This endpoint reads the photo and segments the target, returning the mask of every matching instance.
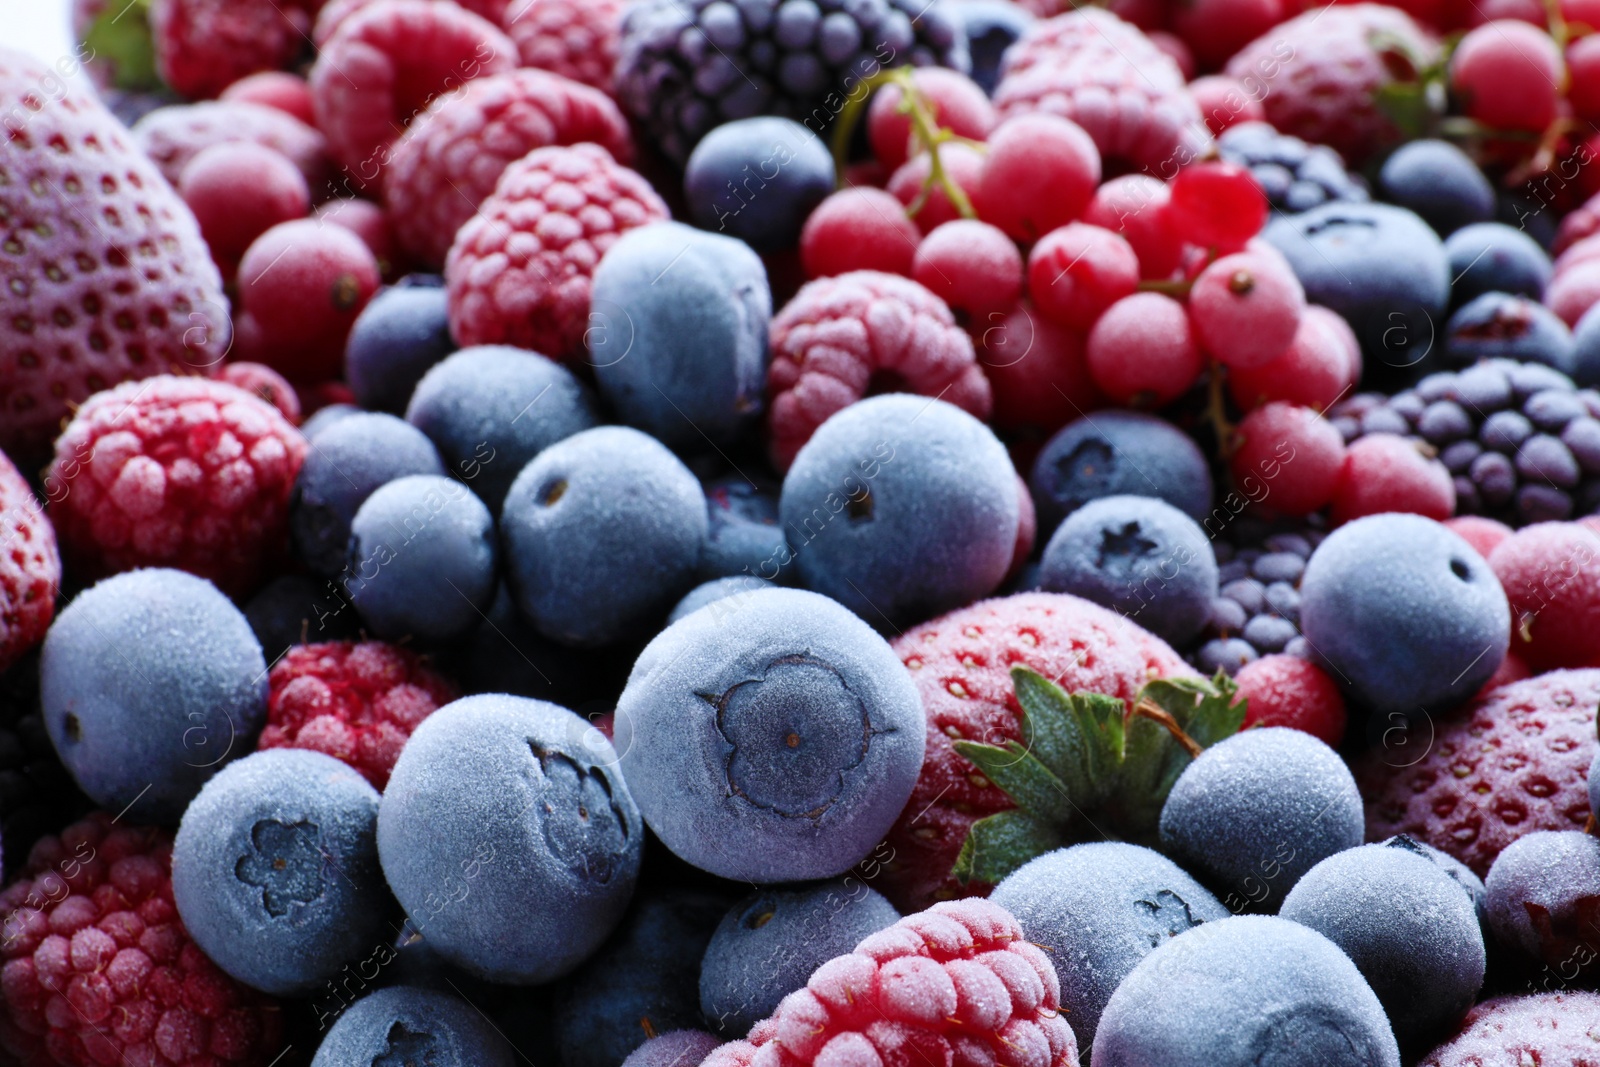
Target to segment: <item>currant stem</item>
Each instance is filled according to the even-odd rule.
[[[896,108],[911,119],[912,131],[918,145],[929,154],[930,171],[917,196],[906,209],[907,216],[914,217],[925,206],[935,186],[939,187],[961,217],[971,219],[977,217],[968,196],[943,165],[939,149],[943,144],[958,143],[982,152],[985,147],[982,143],[957,135],[952,131],[939,125],[927,99],[915,85],[910,66],[877,72],[860,83],[866,90],[859,98],[850,98],[841,110],[833,132],[832,145],[837,183],[843,187],[848,163],[848,149],[855,127],[874,90],[892,83],[900,88],[902,97]]]
[[[1224,459],[1230,458],[1236,447],[1235,434],[1235,427],[1227,415],[1223,389],[1224,373],[1222,366],[1218,361],[1212,360],[1210,367],[1210,377],[1208,389],[1207,416],[1217,437],[1218,449]]]

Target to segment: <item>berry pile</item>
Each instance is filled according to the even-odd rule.
[[[1303,212],[1328,202],[1364,202],[1370,198],[1362,177],[1346,170],[1342,159],[1336,151],[1323,145],[1312,145],[1292,135],[1281,134],[1265,122],[1248,122],[1229,127],[1217,140],[1218,151],[1225,161],[1249,168],[1274,208],[1289,213]]]

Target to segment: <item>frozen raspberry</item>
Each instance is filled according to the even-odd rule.
[[[528,348],[556,359],[569,358],[581,351],[589,313],[592,272],[604,253],[625,231],[670,217],[666,205],[640,175],[620,165],[599,145],[539,148],[506,168],[493,192],[458,233],[445,263],[452,336],[462,346],[501,343]]]
[[[375,183],[387,165],[393,142],[438,94],[454,91],[469,80],[510,70],[516,66],[516,47],[494,24],[454,4],[415,0],[378,0],[345,19],[323,45],[309,76],[317,125],[328,138],[329,151],[355,189]]]
[[[451,683],[428,667],[416,653],[380,641],[342,642],[292,646],[270,671],[267,721],[258,748],[299,748],[322,752],[351,765],[381,792],[406,740],[423,719],[458,695]]]
[[[773,318],[770,333],[772,360],[768,376],[770,452],[779,469],[786,469],[817,427],[831,415],[870,394],[889,392],[908,392],[939,397],[981,419],[989,417],[992,401],[989,385],[977,363],[970,337],[957,325],[949,308],[922,285],[901,276],[871,271],[858,271],[811,281]]]
[[[262,3],[251,0],[151,0],[148,14],[157,69],[163,81],[176,92],[190,99],[211,99],[242,77],[264,71],[275,71],[289,67],[303,45],[311,20],[304,10],[292,4]]]
[[[1346,707],[1336,683],[1319,667],[1297,656],[1274,653],[1242,666],[1235,677],[1240,697],[1248,700],[1245,726],[1283,726],[1302,730],[1337,748],[1342,739],[1347,721]]]
[[[278,410],[291,425],[301,425],[301,407],[296,392],[289,382],[271,368],[259,363],[244,361],[233,361],[223,365],[216,376],[218,380],[228,383],[251,393]]]
[[[863,940],[851,954],[834,958],[814,971],[804,988],[786,996],[770,1018],[756,1024],[747,1040],[729,1043],[710,1053],[701,1067],[849,1067],[884,1064],[1029,1065],[1039,1067],[1078,1067],[1077,1040],[1061,1008],[1057,974],[1044,950],[1026,940],[1024,932],[1010,912],[988,901],[971,899],[937,904]]]
[[[147,1067],[263,1067],[282,1052],[280,1006],[222,973],[189,938],[173,901],[171,882],[172,832],[161,828],[117,826],[108,814],[97,813],[34,845],[22,878],[0,895],[3,934],[0,938],[0,1047],[26,1067],[102,1067],[120,1064]]]
[[[1229,128],[1247,123],[1265,122],[1265,111],[1259,98],[1251,93],[1240,80],[1224,75],[1208,75],[1192,81],[1189,87],[1199,106],[1212,136],[1219,136]]]
[[[228,86],[218,97],[219,101],[250,103],[277,109],[308,125],[315,123],[309,86],[298,74],[275,70],[255,73],[242,78]]]
[[[76,576],[85,579],[141,567],[175,567],[208,578],[228,593],[241,594],[253,589],[269,561],[286,546],[289,497],[307,446],[304,439],[275,409],[233,385],[199,378],[163,376],[98,393],[83,404],[56,443],[56,457],[48,476],[60,489],[52,494],[51,515]]]
[[[993,97],[1001,119],[1042,110],[1074,121],[1090,135],[1113,174],[1120,169],[1146,170],[1165,180],[1198,155],[1210,140],[1208,129],[1176,63],[1138,29],[1104,10],[1085,8],[1035,23],[1006,54],[1005,73]]]
[[[313,191],[320,190],[328,181],[330,169],[325,140],[315,128],[276,108],[242,101],[216,101],[160,108],[139,120],[132,129],[137,145],[151,158],[169,182],[176,184],[185,166],[196,154],[213,145],[239,141],[253,141],[282,153],[298,166]]]
[[[41,640],[50,624],[61,579],[61,565],[54,530],[29,485],[4,453],[0,453],[0,675]]]
[[[537,148],[590,142],[599,144],[624,164],[631,158],[632,149],[627,122],[608,95],[555,74],[529,69],[474,80],[418,117],[392,150],[384,183],[385,202],[396,236],[404,250],[428,266],[442,264],[458,230],[492,191],[507,165]]]
[[[319,50],[324,47],[334,34],[350,17],[374,4],[378,0],[331,0],[319,8],[311,36],[313,42]],[[442,3],[453,4],[498,25],[507,7],[506,0],[436,0]]]
[[[1507,595],[1512,611],[1512,649],[1536,671],[1567,667],[1600,666],[1600,534],[1575,522],[1538,523],[1520,530],[1494,548],[1488,558]]]
[[[27,467],[43,461],[70,407],[119,382],[174,370],[198,371],[218,362],[228,343],[228,305],[192,214],[138,149],[129,133],[94,96],[72,88],[51,95],[46,88],[60,83],[55,73],[19,52],[0,47],[0,278],[0,448]]]
[[[501,20],[502,27],[517,46],[522,66],[548,70],[608,93],[612,91],[614,80],[613,74],[618,56],[622,17],[628,0],[509,0]]]
[[[1316,8],[1275,27],[1242,48],[1228,62],[1225,72],[1248,87],[1259,86],[1267,120],[1281,132],[1336,149],[1356,167],[1400,139],[1401,132],[1379,101],[1388,88],[1398,83],[1417,81],[1418,73],[1438,61],[1438,43],[1401,10],[1376,4],[1360,3]]]
[[[1594,1061],[1600,1041],[1600,994],[1586,991],[1565,990],[1522,996],[1502,996],[1480,1002],[1468,1013],[1456,1035],[1421,1060],[1417,1067],[1524,1067],[1581,1067]]]

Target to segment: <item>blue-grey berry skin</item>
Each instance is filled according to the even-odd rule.
[[[1205,521],[1212,508],[1213,483],[1207,459],[1192,439],[1171,424],[1152,415],[1129,411],[1104,411],[1074,421],[1055,434],[1036,458],[1030,477],[1030,487],[1038,516],[1040,538],[1046,538],[1066,516],[1093,499],[1122,494],[1158,497],[1199,521]]]
[[[772,254],[796,247],[804,221],[816,205],[835,189],[834,161],[827,146],[813,131],[787,118],[764,116],[731,121],[712,130],[689,155],[684,171],[684,195],[694,222],[704,229],[739,239],[758,251]]]
[[[1591,307],[1579,320],[1574,330],[1574,366],[1572,377],[1580,388],[1600,388],[1600,315]]]
[[[446,290],[438,277],[412,275],[377,293],[352,324],[345,351],[345,378],[360,405],[369,410],[402,414],[416,385],[425,373],[456,349],[449,330]]]
[[[1597,752],[1595,759],[1592,761],[1587,780],[1591,811],[1596,818],[1600,820],[1600,752]]]
[[[378,488],[398,478],[420,474],[442,476],[447,473],[434,445],[418,429],[393,415],[364,412],[347,417],[325,428],[311,441],[294,487],[290,507],[291,540],[296,555],[314,571],[325,576],[337,575],[346,561],[351,522],[363,502]]]
[[[1502,358],[1522,363],[1539,363],[1569,375],[1576,369],[1576,356],[1572,332],[1562,320],[1536,298],[1495,291],[1479,295],[1458,309],[1447,322],[1443,335],[1444,363],[1451,368],[1468,367],[1486,360]]]
[[[1328,937],[1351,958],[1382,1003],[1401,1045],[1417,1049],[1446,1035],[1474,1001],[1484,981],[1486,962],[1485,945],[1475,906],[1467,893],[1438,864],[1405,849],[1373,844],[1350,849],[1324,859],[1301,878],[1279,909],[1280,916],[1300,923]]]
[[[796,565],[779,522],[778,495],[775,487],[754,483],[742,476],[734,475],[711,480],[704,484],[709,522],[707,539],[700,552],[699,575],[702,580],[739,575],[747,575],[782,584],[793,584]]]
[[[991,97],[1001,77],[1003,54],[1036,20],[1026,9],[1008,0],[966,0],[946,7],[947,12],[961,23],[967,38],[971,62],[971,78]]]
[[[1097,842],[1052,851],[1033,860],[1003,879],[990,898],[1017,917],[1030,941],[1046,947],[1061,982],[1061,1004],[1082,1048],[1091,1048],[1101,1016],[1111,995],[1140,961],[1169,940],[1202,923],[1226,918],[1230,913],[1215,896],[1172,861],[1148,848],[1120,842]]]
[[[877,627],[904,627],[974,601],[995,590],[1011,567],[1020,515],[1019,483],[1004,447],[984,424],[949,403],[920,396],[893,394],[861,400],[828,418],[801,449],[784,480],[779,512],[804,585],[840,602]]]
[[[586,339],[598,389],[622,419],[677,449],[727,443],[758,419],[763,408],[772,300],[764,264],[745,242],[666,220],[629,231],[606,252],[593,277],[591,324]]]
[[[335,403],[318,409],[304,420],[300,428],[303,436],[309,439],[323,430],[346,417],[360,413],[363,409],[351,404]]]
[[[686,1030],[664,1032],[640,1045],[623,1062],[622,1067],[692,1067],[700,1062],[723,1042],[715,1036],[702,1030]]]
[[[1219,591],[1218,565],[1206,534],[1192,518],[1162,500],[1141,496],[1112,496],[1091,501],[1068,516],[1050,539],[1041,559],[1039,585],[1044,591],[1070,593],[1119,612],[1176,647],[1186,645],[1204,629]]]
[[[1299,878],[1324,858],[1360,844],[1363,838],[1363,806],[1355,781],[1343,760],[1325,743],[1300,731],[1283,727],[1252,728],[1205,749],[1180,775],[1163,807],[1159,826],[1161,850],[1209,885],[1230,909],[1276,909]]]
[[[700,485],[688,468],[661,443],[633,428],[610,426],[582,432],[547,449],[526,466],[507,495],[500,525],[509,585],[518,609],[548,638],[575,646],[598,647],[648,630],[691,588],[708,527],[707,505]]]
[[[1496,206],[1494,188],[1473,160],[1457,146],[1446,141],[1421,139],[1409,143],[1396,150],[1385,162],[1378,176],[1379,190],[1384,199],[1415,212],[1442,236],[1447,236],[1470,224],[1486,222],[1494,218]]]
[[[410,636],[426,642],[445,642],[461,636],[478,625],[496,592],[498,551],[494,523],[486,505],[457,480],[435,475],[412,475],[389,482],[373,493],[356,513],[343,580],[350,599],[373,634],[391,641]]]
[[[45,637],[40,663],[40,698],[46,729],[61,760],[85,794],[112,813],[129,808],[128,819],[137,822],[177,822],[190,800],[227,760],[247,753],[264,720],[267,694],[267,666],[260,645],[242,613],[207,580],[171,569],[141,569],[112,576],[82,593],[61,612]]]
[[[1400,1067],[1400,1052],[1379,1000],[1349,958],[1324,936],[1299,924],[1273,916],[1234,916],[1201,926],[1167,942],[1144,959],[1115,991],[1102,1015],[1091,1053],[1094,1067]]]
[[[1379,712],[1412,714],[1452,707],[1472,694],[1496,671],[1510,643],[1510,610],[1502,587],[1484,559],[1465,540],[1440,524],[1420,516],[1390,513],[1361,518],[1332,532],[1309,558],[1301,585],[1301,630],[1313,650],[1348,695]]]
[[[435,711],[414,731],[393,770],[378,816],[378,846],[385,877],[417,929],[449,962],[487,981],[511,984],[541,983],[568,973],[594,951],[622,917],[638,876],[644,833],[638,808],[615,767],[615,750],[587,722],[557,705],[499,694],[465,697]]]
[[[814,593],[779,588],[748,594],[730,615],[707,610],[691,614],[657,635],[637,660],[617,707],[614,737],[623,772],[652,830],[679,858],[721,877],[765,884],[832,877],[847,870],[871,851],[898,817],[921,770],[926,730],[921,703],[907,671],[882,637],[837,603]]]
[[[1408,835],[1402,834],[1387,839],[1380,843],[1387,847],[1406,850],[1430,860],[1452,879],[1467,895],[1471,901],[1482,925],[1485,915],[1487,893],[1483,881],[1466,865],[1454,857],[1430,845],[1415,840]]]
[[[248,985],[282,997],[312,992],[384,940],[389,895],[378,861],[375,831],[380,794],[358,773],[334,757],[304,750],[275,749],[255,753],[229,765],[206,785],[185,812],[173,847],[172,874],[174,899],[184,924],[202,950],[226,972]]]
[[[1497,856],[1485,880],[1487,892],[1487,926],[1497,940],[1527,959],[1558,965],[1574,962],[1581,966],[1594,958],[1592,949],[1587,959],[1565,960],[1574,953],[1569,939],[1575,936],[1580,943],[1592,940],[1593,899],[1600,896],[1600,840],[1581,831],[1535,831],[1518,838]]]
[[[430,1067],[510,1067],[523,1061],[479,1009],[449,993],[398,985],[371,993],[346,1009],[328,1030],[313,1060],[312,1067],[402,1067],[407,1064]]]
[[[1452,304],[1460,306],[1487,292],[1495,291],[1541,299],[1554,271],[1551,259],[1539,243],[1521,229],[1495,222],[1466,225],[1445,239],[1445,249],[1452,272]]]
[[[600,423],[591,392],[570,371],[540,354],[508,346],[489,346],[463,348],[436,365],[419,381],[406,409],[406,419],[433,440],[451,475],[467,483],[497,515],[507,491],[524,466],[542,450],[559,441]]]
[[[895,923],[901,915],[888,900],[856,878],[848,877],[811,886],[760,890],[739,901],[722,918],[702,958],[699,980],[700,1007],[708,1026],[728,1039],[742,1038],[755,1023],[772,1015],[782,998],[804,986],[814,970],[835,957],[850,953],[862,939]]]
[[[754,591],[774,587],[772,583],[747,575],[710,580],[697,586],[682,598],[669,614],[667,620],[668,624],[674,623],[688,614],[714,604],[723,604],[719,610],[730,613],[736,609],[737,599]]]

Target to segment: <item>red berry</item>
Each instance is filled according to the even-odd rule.
[[[1257,181],[1246,166],[1224,162],[1205,162],[1181,169],[1171,183],[1170,221],[1177,232],[1197,244],[1227,252],[1237,250],[1260,231],[1267,219],[1268,203]]]
[[[1101,178],[1100,155],[1091,137],[1072,121],[1041,113],[1024,115],[1006,120],[992,131],[977,188],[973,192],[974,206],[980,216],[1018,241],[1029,242],[1079,217],[1090,201]]]
[[[316,207],[311,214],[313,219],[346,229],[360,238],[376,258],[382,274],[387,278],[397,273],[396,264],[400,255],[392,234],[387,213],[372,201],[356,198],[340,198],[326,201]]]
[[[252,321],[259,332],[259,350],[246,351],[248,343],[242,333],[235,354],[271,366],[291,380],[308,382],[339,376],[348,330],[380,284],[379,269],[370,248],[351,231],[309,219],[275,225],[252,244],[240,262],[238,280],[242,317]]]
[[[1070,328],[1087,331],[1107,307],[1136,290],[1139,278],[1139,262],[1130,243],[1109,230],[1084,223],[1071,223],[1047,234],[1031,251],[1028,262],[1028,292],[1041,313]]]
[[[1332,503],[1331,520],[1334,526],[1368,515],[1390,512],[1415,513],[1441,521],[1451,517],[1455,506],[1455,493],[1450,474],[1441,463],[1424,455],[1414,441],[1393,434],[1377,433],[1364,436],[1349,446]]]
[[[1465,21],[1468,28],[1478,27],[1498,20],[1516,20],[1544,30],[1548,24],[1548,11],[1542,0],[1470,0]]]
[[[1513,613],[1512,647],[1536,672],[1568,667],[1600,666],[1600,546],[1600,534],[1578,523],[1552,522],[1532,525],[1514,533],[1489,554],[1489,563],[1504,588]]]
[[[1321,411],[1327,410],[1351,388],[1359,368],[1359,360],[1352,360],[1348,342],[1328,319],[1332,318],[1344,323],[1336,314],[1315,306],[1307,306],[1287,352],[1266,364],[1251,368],[1229,367],[1228,379],[1230,392],[1237,406],[1247,411],[1272,401],[1285,401]]]
[[[1561,53],[1547,33],[1522,21],[1503,19],[1489,22],[1467,33],[1458,44],[1449,63],[1450,88],[1462,98],[1467,116],[1492,129],[1543,131],[1556,119],[1560,87],[1564,74]]]
[[[55,532],[31,487],[8,457],[0,452],[0,548],[5,549],[0,554],[0,675],[43,639],[52,619],[61,581],[61,563]],[[67,487],[56,482],[45,485],[50,496]],[[89,461],[93,456],[81,456],[79,462]]]
[[[1600,0],[1560,0],[1559,7],[1563,20],[1568,24],[1569,31],[1575,36],[1579,33],[1593,33],[1600,30]]]
[[[889,192],[864,185],[840,190],[828,196],[809,214],[800,237],[800,258],[808,279],[847,273],[856,270],[872,270],[909,276],[921,233],[915,224],[906,216],[901,202]]]
[[[980,180],[984,157],[976,150],[961,143],[947,143],[939,148],[941,166],[949,180],[963,191],[970,199]],[[931,158],[923,151],[894,171],[886,187],[908,209],[922,197],[925,183],[931,171]],[[950,200],[942,184],[934,182],[920,207],[912,216],[920,231],[925,234],[943,223],[962,217]]]
[[[1276,513],[1296,516],[1308,514],[1327,505],[1334,496],[1346,457],[1346,449],[1340,432],[1328,421],[1310,409],[1276,401],[1252,412],[1237,426],[1237,445],[1229,463],[1234,480],[1250,497]],[[1250,479],[1265,487],[1264,496],[1252,490]]]
[[[1194,77],[1197,70],[1197,63],[1194,52],[1181,37],[1163,30],[1156,30],[1146,33],[1150,40],[1158,49],[1170,58],[1177,67],[1186,81]]]
[[[1089,372],[1100,389],[1111,399],[1125,405],[1160,406],[1183,395],[1205,367],[1190,328],[1189,317],[1181,304],[1164,294],[1147,292],[1129,295],[1111,305],[1094,324],[1087,337],[1087,359]]]
[[[314,125],[313,105],[309,86],[303,77],[284,71],[261,71],[235,81],[220,93],[219,99],[226,102],[245,102],[276,108],[309,125]]]
[[[978,356],[994,393],[993,422],[997,427],[1030,442],[1040,443],[1065,424],[1105,405],[1105,399],[1089,374],[1083,333],[1062,326],[1039,314],[1025,301],[1004,316],[991,316],[981,329],[972,328],[978,339]]]
[[[210,146],[187,163],[177,183],[178,192],[193,212],[213,257],[225,279],[231,278],[242,255],[256,239],[276,224],[305,217],[310,208],[310,193],[304,178],[294,163],[280,153],[254,142],[234,142]]]
[[[1577,40],[1568,46],[1566,54],[1566,63],[1569,75],[1567,98],[1578,117],[1590,122],[1600,119],[1600,36],[1590,35]]]
[[[288,67],[302,48],[310,17],[296,4],[239,2],[235,0],[153,0],[148,6],[148,22],[155,63],[162,83],[189,100],[215,97],[232,83],[251,73]],[[113,25],[127,9],[122,7],[111,21]]]
[[[986,139],[998,120],[989,98],[977,84],[961,73],[941,67],[927,67],[913,70],[913,85],[933,114],[937,124],[958,136],[978,141]],[[899,85],[891,83],[883,86],[872,97],[867,116],[867,134],[873,153],[881,164],[891,171],[905,163],[911,155],[913,131],[911,116],[899,109],[904,95]]]
[[[1171,29],[1188,44],[1201,66],[1209,69],[1219,67],[1241,48],[1283,20],[1286,11],[1281,0],[1188,0],[1171,6]]]
[[[1226,75],[1209,75],[1192,81],[1189,87],[1199,106],[1209,129],[1215,137],[1234,125],[1249,122],[1266,122],[1266,114],[1259,95],[1252,94],[1240,80]]]
[[[607,92],[612,92],[614,70],[620,45],[622,16],[627,4],[626,0],[510,0],[504,7],[500,23],[519,49],[520,66],[545,69]]]
[[[1481,555],[1487,559],[1497,546],[1512,535],[1512,529],[1501,522],[1481,516],[1469,516],[1456,517],[1445,521],[1444,525],[1463,538]]]
[[[295,388],[277,372],[262,364],[251,362],[230,362],[223,365],[216,376],[218,380],[233,385],[250,393],[277,409],[290,424],[297,426],[301,423],[301,406]]]
[[[1137,254],[1142,278],[1159,280],[1170,278],[1180,265],[1184,247],[1183,239],[1169,224],[1170,186],[1148,175],[1132,174],[1112,179],[1099,187],[1084,212],[1082,221],[1122,234]]]
[[[1210,265],[1196,279],[1189,295],[1189,309],[1199,341],[1212,356],[1229,367],[1251,368],[1263,366],[1286,354],[1295,338],[1305,306],[1304,290],[1293,272],[1280,263],[1249,252],[1222,257]]]
[[[929,233],[917,248],[913,262],[912,277],[950,305],[953,310],[966,313],[971,322],[979,324],[989,321],[991,315],[1003,315],[1014,307],[1021,295],[1023,283],[1023,261],[1015,243],[1000,230],[986,222],[962,219],[943,224]]]
[[[1297,656],[1274,654],[1252,661],[1241,668],[1234,679],[1239,688],[1239,697],[1248,701],[1244,726],[1280,726],[1298,729],[1317,737],[1331,746],[1339,746],[1348,720],[1346,708],[1337,685],[1325,672],[1312,663]]]
[[[1576,262],[1572,267],[1555,275],[1546,290],[1543,302],[1570,327],[1574,327],[1586,311],[1600,300],[1600,260]]]

